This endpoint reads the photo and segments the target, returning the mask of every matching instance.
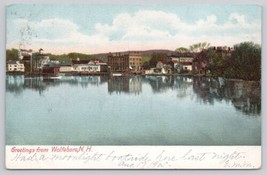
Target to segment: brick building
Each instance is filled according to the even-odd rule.
[[[108,56],[108,66],[110,70],[110,72],[128,72],[129,70],[129,54],[127,53],[110,53]]]
[[[127,72],[133,70],[133,71],[140,70],[142,65],[142,57],[140,53],[139,52],[131,51],[129,52],[124,52],[114,53],[110,53],[108,56],[108,65],[110,69],[111,72]]]

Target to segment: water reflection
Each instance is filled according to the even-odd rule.
[[[260,82],[245,81],[237,80],[226,80],[222,78],[192,77],[168,76],[131,76],[119,77],[97,76],[65,76],[60,79],[46,79],[42,77],[34,77],[30,78],[22,76],[7,76],[6,81],[6,88],[7,92],[14,93],[15,95],[19,95],[26,89],[35,91],[42,95],[42,93],[48,89],[65,84],[71,86],[86,88],[93,86],[99,86],[103,84],[107,84],[107,90],[110,95],[124,93],[128,94],[141,95],[142,91],[144,85],[149,85],[151,88],[153,93],[157,94],[164,93],[170,90],[175,91],[177,99],[182,99],[188,97],[193,101],[200,104],[213,105],[216,101],[219,102],[223,101],[232,104],[235,108],[237,110],[249,115],[259,115],[261,112],[261,89]]]
[[[261,110],[261,95],[260,82],[245,81],[237,80],[225,80],[222,78],[208,78],[200,77],[198,78],[194,78],[193,85],[194,92],[205,102],[212,104],[214,103],[214,100],[221,101],[223,100],[227,102],[231,102],[237,110],[249,115],[260,114]]]
[[[138,95],[142,92],[142,77],[138,76],[119,76],[117,77],[110,77],[108,81],[108,90],[109,94],[116,93],[121,93],[121,92],[133,94]]]

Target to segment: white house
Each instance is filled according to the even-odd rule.
[[[185,70],[192,71],[192,67],[193,57],[171,57],[171,59],[174,64],[174,68],[178,70],[178,72],[182,71],[179,69]]]
[[[25,71],[25,67],[23,63],[21,63],[18,61],[11,61],[7,62],[7,71],[10,72],[24,72]]]
[[[100,72],[100,65],[92,64],[77,64],[73,66],[73,70],[77,72]]]
[[[60,72],[63,73],[73,72],[74,70],[73,66],[71,65],[73,64],[61,64],[60,67]]]

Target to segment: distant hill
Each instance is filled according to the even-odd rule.
[[[150,50],[146,50],[142,51],[130,50],[130,52],[138,52],[143,56],[150,56],[148,57],[152,56],[153,53],[163,53],[168,55],[170,54],[174,54],[175,52],[176,51],[161,49],[154,49]],[[107,57],[109,53],[101,53],[97,54],[93,54],[90,56],[96,57],[94,58],[98,58],[106,62],[107,61]],[[124,52],[128,52],[126,51],[121,51]]]

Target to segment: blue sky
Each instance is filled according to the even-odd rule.
[[[6,14],[7,18],[7,48],[21,48],[37,50],[42,47],[46,52],[59,54],[73,52],[95,53],[131,50],[162,49],[168,49],[173,50],[178,47],[187,47],[192,44],[199,42],[208,42],[212,45],[228,46],[245,41],[252,41],[261,45],[261,10],[260,6],[246,5],[211,5],[167,4],[144,4],[140,5],[134,4],[124,5],[112,4],[70,4],[66,5],[58,4],[18,4],[8,6]]]

